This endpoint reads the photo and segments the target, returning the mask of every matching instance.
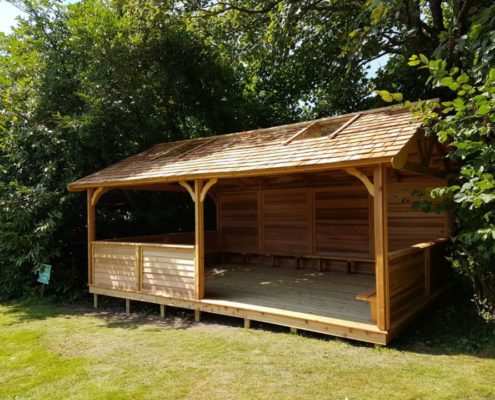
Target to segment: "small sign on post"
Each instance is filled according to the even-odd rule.
[[[40,266],[40,270],[38,276],[38,282],[47,285],[49,284],[51,274],[52,266],[47,264],[41,264]]]

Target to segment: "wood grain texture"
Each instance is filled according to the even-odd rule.
[[[200,299],[204,297],[204,278],[205,246],[204,223],[204,204],[201,200],[201,196],[204,186],[204,182],[201,180],[195,180],[194,189],[195,224],[195,255],[194,262],[195,260],[194,293],[196,298]]]
[[[94,189],[88,189],[87,192],[87,249],[88,271],[88,284],[93,284],[93,265],[92,246],[92,242],[96,239],[95,216],[95,207],[92,202],[93,197],[94,193]]]
[[[97,242],[92,242],[93,256],[93,279],[92,283],[99,286],[108,287],[116,289],[137,290],[138,283],[137,272],[138,271],[136,253],[137,246],[133,245],[121,246],[115,246],[108,244],[104,244]]]
[[[177,296],[188,299],[194,297],[195,290],[195,259],[194,246],[158,245],[142,243],[108,242],[92,242],[93,256],[93,284],[97,286],[138,292],[142,290],[150,293],[168,296]]]
[[[243,190],[243,186],[224,185],[219,188],[218,227],[220,234],[220,244],[218,251],[272,255],[319,256],[330,259],[333,255],[336,259],[370,259],[374,256],[370,250],[370,197],[364,185],[357,180],[344,174],[337,179],[330,179],[325,186],[307,180],[299,183],[299,188],[283,187],[291,184],[288,179],[279,184],[258,184],[251,190]]]
[[[374,168],[374,213],[374,234],[375,256],[376,294],[377,327],[382,330],[387,330],[390,326],[390,318],[389,273],[388,244],[389,239],[388,232],[388,209],[387,205],[388,193],[388,181],[387,177],[388,173],[386,166],[382,164]]]
[[[450,233],[449,230],[449,216],[445,213],[437,213],[434,211],[426,213],[420,208],[420,203],[424,201],[433,201],[428,194],[430,189],[436,187],[444,186],[447,182],[443,179],[423,176],[404,172],[400,172],[400,175],[389,174],[388,214],[389,244],[390,251],[407,248],[419,242],[432,241],[442,237],[448,237]]]
[[[433,242],[420,243],[405,249],[398,250],[389,253],[390,285],[390,303],[391,329],[395,330],[410,318],[440,292],[450,284],[450,274],[445,256],[446,246],[446,240],[440,240]]]
[[[259,221],[258,214],[258,196],[257,191],[240,191],[232,193],[219,193],[220,223],[219,227],[221,234],[221,251],[255,252],[259,251],[259,230],[258,225]]]

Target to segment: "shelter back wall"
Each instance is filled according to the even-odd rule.
[[[217,211],[219,250],[246,253],[299,255],[347,256],[373,257],[373,200],[362,183],[353,177],[341,174],[333,176],[328,174],[323,177],[304,178],[257,182],[246,181],[237,186],[232,182],[218,188]],[[389,173],[389,247],[391,251],[447,235],[448,219],[446,215],[431,213],[427,214],[412,207],[413,202],[422,198],[413,192],[442,184],[441,180],[410,174],[399,174]]]

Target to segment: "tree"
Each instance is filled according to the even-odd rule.
[[[348,112],[368,107],[368,83],[363,65],[349,66],[341,57],[342,50],[348,41],[347,33],[353,29],[355,16],[359,11],[359,1],[337,2],[330,8],[323,7],[323,2],[307,1],[251,1],[205,2],[187,1],[185,10],[181,10],[195,31],[199,31],[220,49],[239,73],[244,83],[246,94],[264,106],[266,125]]]
[[[489,50],[493,51],[495,44],[495,5],[492,5],[486,12],[473,21],[465,45],[468,53],[474,56],[470,69],[464,71],[456,67],[449,67],[447,60],[437,59],[428,59],[425,55],[412,56],[409,62],[410,66],[416,66],[429,73],[429,81],[433,87],[442,87],[451,92],[451,99],[420,103],[412,107],[423,120],[427,135],[436,135],[442,143],[448,144],[451,150],[448,156],[459,168],[459,173],[453,176],[448,186],[434,189],[431,196],[446,200],[455,217],[455,229],[450,254],[450,260],[455,269],[469,280],[473,288],[473,299],[481,316],[490,321],[495,321],[495,124],[495,60]],[[390,100],[391,96],[384,92],[386,99]]]
[[[22,2],[27,16],[10,35],[0,37],[0,175],[0,204],[3,211],[0,216],[0,290],[4,296],[18,295],[33,288],[35,280],[33,272],[43,263],[54,264],[54,291],[60,294],[74,292],[74,287],[83,287],[85,280],[85,209],[83,196],[67,194],[67,183],[159,142],[232,131],[255,125],[254,106],[245,101],[235,73],[213,48],[208,46],[178,18],[170,14],[170,3],[151,0],[140,0],[109,3],[99,0],[88,0],[67,6],[59,1]],[[114,228],[114,235],[144,216],[134,211],[145,207],[146,203],[128,193],[126,199],[114,195],[113,212],[102,211],[98,218]]]
[[[299,1],[191,0],[185,2],[192,11],[192,17],[197,20],[211,19],[204,31],[216,42],[226,41],[234,60],[240,59],[246,78],[262,94],[274,87],[278,95],[285,87],[286,103],[296,115],[323,115],[369,107],[372,103],[367,98],[370,88],[364,76],[364,68],[372,61],[386,55],[390,58],[387,64],[371,82],[371,86],[401,92],[410,100],[448,95],[446,91],[425,84],[429,74],[407,68],[407,60],[412,53],[445,59],[450,67],[471,68],[473,56],[465,46],[474,21],[487,15],[492,4],[491,0],[373,0],[369,1],[305,0]],[[307,108],[298,107],[302,102]]]

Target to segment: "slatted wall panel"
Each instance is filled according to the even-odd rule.
[[[441,237],[446,237],[449,235],[448,228],[448,218],[446,214],[438,214],[434,212],[426,213],[421,210],[413,209],[413,203],[429,198],[426,194],[422,195],[418,192],[427,193],[426,189],[444,185],[446,181],[436,178],[431,178],[417,175],[401,174],[399,178],[391,174],[389,181],[389,204],[388,208],[389,226],[389,250],[392,251],[408,247],[417,243],[436,240]]]
[[[298,254],[311,254],[309,237],[310,213],[310,192],[306,189],[299,190],[267,190],[263,192],[263,227],[264,251],[269,253]]]
[[[137,285],[136,272],[136,246],[131,244],[122,245],[93,242],[92,246],[93,258],[93,284],[97,286],[106,287],[114,289],[127,290],[135,290]]]
[[[240,191],[231,193],[220,193],[219,200],[220,241],[223,251],[254,252],[259,251],[258,191]]]
[[[142,290],[147,291],[153,294],[170,297],[190,299],[194,297],[194,248],[154,247],[142,246],[142,260],[143,264],[142,269],[143,273],[142,278]]]
[[[425,300],[425,258],[424,251],[417,251],[412,254],[408,254],[402,257],[390,261],[389,266],[390,273],[389,278],[390,308],[390,317],[391,321],[398,321],[402,316],[406,315]]]
[[[344,254],[366,255],[370,254],[370,210],[371,204],[367,190],[362,186],[354,186],[350,185],[346,187],[336,187],[326,190],[319,190],[315,192],[315,233],[316,253],[321,255]]]

